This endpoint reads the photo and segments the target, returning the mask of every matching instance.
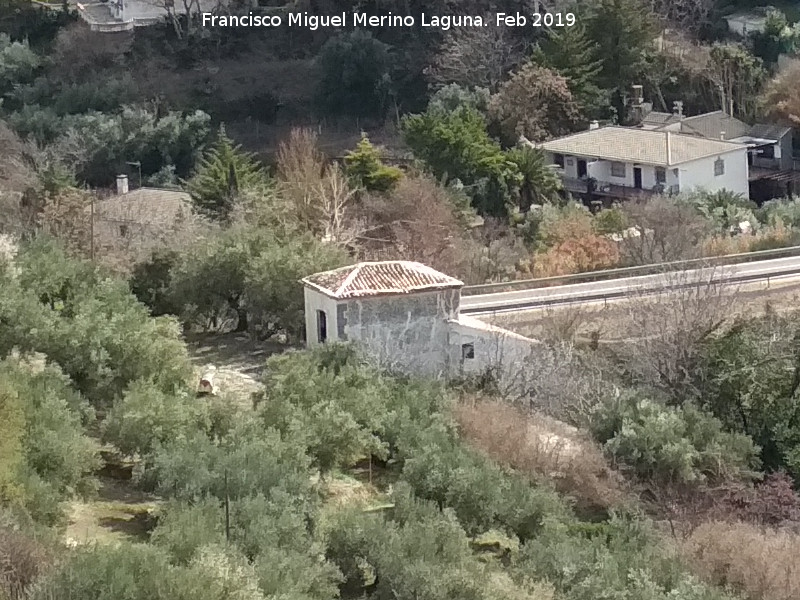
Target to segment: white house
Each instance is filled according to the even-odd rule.
[[[657,193],[674,193],[702,189],[712,192],[727,190],[749,198],[748,171],[748,145],[671,131],[611,126],[592,129],[539,144],[540,148],[546,151],[550,163],[557,166],[563,178],[566,189],[579,194],[591,194],[618,198],[644,197]]]
[[[500,371],[517,367],[531,353],[536,341],[459,313],[462,282],[420,263],[407,261],[384,261],[380,262],[364,262],[330,271],[313,274],[300,281],[304,285],[306,333],[307,345],[311,347],[331,341],[355,342],[377,363],[401,372],[446,377],[480,373],[492,368]]]

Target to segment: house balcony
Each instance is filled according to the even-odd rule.
[[[605,197],[609,198],[638,200],[645,199],[658,195],[667,195],[677,194],[679,190],[677,186],[668,186],[660,185],[650,189],[639,188],[580,178],[562,177],[562,182],[565,190],[573,194],[588,195],[590,192],[590,183],[592,184],[591,195],[597,197]]]

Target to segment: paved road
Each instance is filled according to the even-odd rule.
[[[800,278],[800,257],[790,257],[718,267],[703,268],[677,272],[648,275],[535,289],[467,296],[461,297],[461,312],[467,314],[481,314],[518,311],[550,305],[587,303],[607,299],[617,299],[654,292],[665,288],[689,286],[699,283],[722,282],[736,283],[766,281],[778,279]]]

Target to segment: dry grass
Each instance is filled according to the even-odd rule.
[[[797,600],[800,596],[800,534],[782,530],[766,529],[742,523],[733,524],[720,522],[711,522],[698,527],[684,545],[684,549],[699,575],[719,585],[729,585],[751,600]]]
[[[625,504],[628,499],[621,476],[609,467],[598,446],[567,425],[540,415],[531,416],[508,404],[494,400],[475,399],[458,404],[455,414],[463,436],[467,442],[499,463],[535,477],[552,481],[558,490],[575,498],[582,505],[588,508],[608,509]]]
[[[21,600],[27,597],[27,590],[37,577],[42,569],[50,560],[44,548],[35,541],[20,532],[0,525],[0,598],[7,598],[11,600]]]
[[[113,544],[128,540],[142,541],[146,539],[151,522],[150,516],[160,503],[157,498],[133,489],[128,482],[103,477],[97,498],[90,501],[76,501],[71,504],[69,523],[65,532],[65,538],[69,544],[83,544],[92,543]]]

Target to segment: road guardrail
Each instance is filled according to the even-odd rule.
[[[795,256],[800,255],[800,245],[785,248],[694,259],[690,259],[647,265],[601,270],[569,275],[465,286],[462,289],[462,297],[543,288],[569,284],[591,282],[654,274],[685,269],[720,266]]]

